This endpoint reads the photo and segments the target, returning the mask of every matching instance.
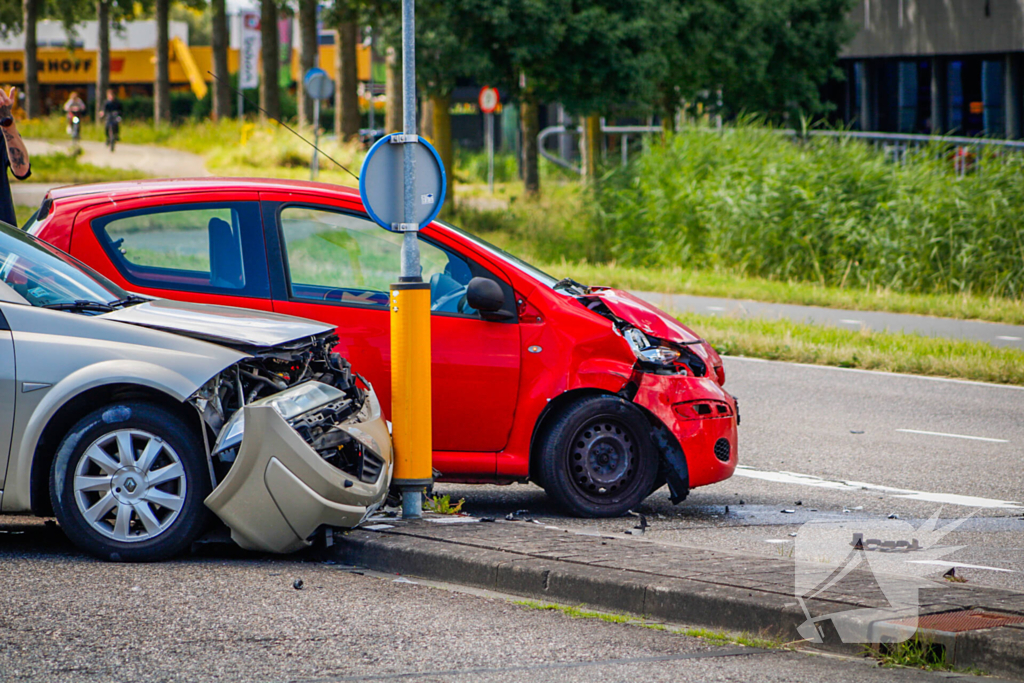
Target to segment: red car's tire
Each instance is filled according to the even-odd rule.
[[[569,513],[581,517],[620,517],[636,506],[652,492],[658,473],[657,455],[650,434],[650,425],[641,411],[628,401],[614,395],[600,395],[583,398],[565,407],[551,422],[541,438],[538,450],[540,477],[548,494]]]

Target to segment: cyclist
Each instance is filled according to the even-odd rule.
[[[85,102],[78,96],[77,92],[72,91],[67,101],[63,107],[67,115],[68,121],[67,133],[72,135],[74,140],[79,139],[80,121],[87,108]]]
[[[116,143],[119,139],[119,124],[121,120],[122,106],[121,102],[117,99],[113,88],[108,88],[106,92],[106,100],[100,115],[105,121],[107,144],[113,152]]]

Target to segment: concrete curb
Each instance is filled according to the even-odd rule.
[[[475,587],[530,598],[572,604],[583,604],[599,609],[712,628],[774,635],[790,642],[800,639],[796,629],[806,618],[793,596],[771,591],[713,584],[709,582],[537,557],[410,534],[357,530],[337,535],[331,556],[339,561],[376,570]],[[973,667],[992,674],[1024,679],[1024,628],[1007,627],[961,633],[919,632],[946,646],[957,668]],[[852,655],[862,651],[862,646],[844,644],[836,638],[827,638],[819,648]],[[822,613],[834,611],[838,605],[827,600],[807,600],[809,607]]]

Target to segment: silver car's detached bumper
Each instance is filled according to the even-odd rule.
[[[361,413],[360,420],[334,426],[349,436],[347,448],[357,443],[365,446],[377,456],[372,465],[352,472],[343,471],[329,464],[272,405],[258,403],[244,407],[244,436],[231,469],[204,503],[231,529],[232,539],[245,549],[281,553],[291,552],[310,545],[310,538],[320,526],[354,527],[379,507],[386,497],[392,474],[392,457],[390,436],[375,397],[371,392],[368,409]]]

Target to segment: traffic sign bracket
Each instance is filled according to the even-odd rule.
[[[391,230],[395,232],[414,232],[419,231],[420,227],[418,223],[391,223]]]
[[[421,138],[415,134],[403,134],[397,133],[392,135],[389,139],[390,144],[395,144],[418,143]]]

